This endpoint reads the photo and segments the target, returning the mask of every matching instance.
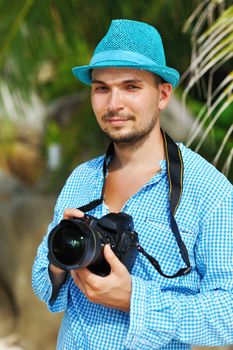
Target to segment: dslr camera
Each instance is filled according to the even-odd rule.
[[[104,257],[103,251],[104,245],[109,244],[115,254],[130,272],[135,262],[138,252],[137,246],[138,240],[138,235],[133,229],[133,220],[130,215],[123,213],[110,213],[99,219],[85,214],[83,218],[63,219],[50,233],[48,239],[48,257],[50,262],[54,265],[64,270],[79,269],[86,267],[94,273],[101,276],[107,276],[110,272],[110,267]]]

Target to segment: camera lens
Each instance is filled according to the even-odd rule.
[[[64,270],[80,269],[86,267],[90,268],[98,274],[99,273],[105,272],[108,265],[104,258],[103,251],[104,243],[106,240],[100,230],[97,230],[95,226],[96,221],[90,223],[80,219],[72,219],[70,220],[64,219],[51,231],[48,240],[48,246],[49,250],[48,255],[49,261],[54,265]]]
[[[55,256],[58,261],[65,265],[73,265],[79,262],[80,259],[83,255],[85,250],[86,238],[82,232],[77,227],[73,228],[72,227],[66,228],[68,227],[61,227],[59,233],[54,237],[53,246],[53,252]]]

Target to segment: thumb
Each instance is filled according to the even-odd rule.
[[[113,271],[119,270],[120,267],[124,266],[120,261],[116,255],[115,255],[110,246],[110,245],[106,244],[104,248],[104,256],[106,260],[109,264],[111,268],[112,272]]]
[[[64,210],[63,217],[65,219],[71,219],[75,217],[76,218],[80,218],[84,216],[84,213],[81,211],[75,208],[67,208]]]

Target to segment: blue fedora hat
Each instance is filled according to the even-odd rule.
[[[113,20],[107,33],[99,43],[95,50],[89,65],[75,67],[71,70],[77,79],[86,84],[90,85],[92,81],[91,73],[92,69],[112,67],[139,69],[151,72],[159,76],[165,81],[169,83],[174,87],[179,83],[179,73],[174,69],[167,66],[165,56],[162,40],[158,31],[152,26],[145,23],[131,20],[120,19],[118,20]]]

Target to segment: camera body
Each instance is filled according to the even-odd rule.
[[[133,227],[133,220],[130,215],[123,213],[110,213],[99,219],[85,214],[83,218],[63,219],[50,233],[48,239],[48,246],[49,250],[48,257],[50,262],[54,265],[64,270],[79,269],[86,267],[94,273],[101,276],[107,276],[110,272],[110,267],[104,257],[103,251],[104,245],[109,244],[115,254],[130,272],[135,262],[138,252],[137,246],[138,240],[138,236]]]

